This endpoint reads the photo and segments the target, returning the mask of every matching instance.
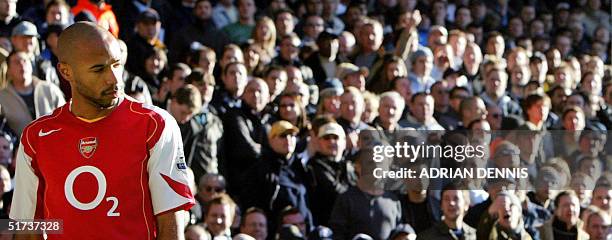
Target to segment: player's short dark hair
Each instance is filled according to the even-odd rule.
[[[267,219],[265,212],[263,209],[255,207],[250,207],[244,212],[241,219],[240,220],[240,224],[241,228],[246,222],[246,218],[251,214],[258,213],[263,215]]]

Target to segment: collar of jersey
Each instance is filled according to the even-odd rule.
[[[110,114],[100,117],[92,119],[88,119],[77,116],[73,114],[77,119],[78,119],[87,123],[93,123],[101,120],[109,116]],[[118,102],[115,108],[119,107],[119,105],[123,102],[124,98],[125,97],[120,97]],[[69,105],[69,111],[72,112],[72,100],[71,98]],[[113,110],[114,112],[114,109]]]

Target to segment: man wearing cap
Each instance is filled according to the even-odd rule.
[[[27,21],[22,21],[13,28],[10,40],[12,45],[13,45],[14,51],[21,51],[26,53],[32,65],[33,74],[41,79],[45,79],[45,72],[39,68],[43,60],[40,55],[36,54],[36,46],[37,42],[36,40],[39,36],[36,26],[32,23]]]
[[[348,62],[343,62],[337,66],[336,78],[340,80],[345,88],[350,86],[356,88],[360,91],[365,91],[365,82],[368,75],[368,70],[364,68],[360,68],[353,64]]]
[[[267,232],[274,232],[278,225],[278,217],[287,206],[292,206],[298,209],[300,213],[304,218],[307,225],[312,227],[312,216],[306,204],[306,189],[304,185],[304,177],[302,173],[299,160],[297,162],[294,152],[296,147],[298,128],[287,121],[282,120],[274,123],[267,137],[269,144],[262,149],[262,163],[257,165],[246,173],[246,179],[242,194],[243,207],[246,208],[255,206],[262,209],[266,212],[269,227]]]
[[[433,55],[430,49],[426,47],[420,47],[411,55],[410,59],[412,64],[411,71],[409,72],[408,77],[411,82],[411,88],[413,92],[423,92],[429,90],[435,81],[431,76],[431,72],[433,67]]]
[[[165,46],[158,38],[161,28],[161,24],[159,14],[154,9],[147,9],[138,15],[138,18],[136,22],[136,32],[126,43],[128,50],[128,57],[126,65],[126,69],[131,72],[136,73],[143,72],[139,68],[139,64],[145,61],[145,56],[148,51],[152,51],[154,49],[165,49]]]
[[[307,66],[311,68],[313,72],[313,76],[316,82],[319,86],[329,78],[336,76],[337,70],[337,65],[342,62],[337,56],[339,48],[338,36],[330,32],[325,31],[320,33],[316,40],[316,43],[319,50],[310,55],[304,62]]]
[[[316,132],[316,137],[315,142],[319,144],[316,153],[308,162],[307,170],[310,177],[309,187],[308,191],[310,200],[309,205],[316,225],[327,225],[332,209],[332,204],[338,195],[346,191],[349,183],[347,175],[347,164],[343,154],[346,147],[346,136],[344,131],[338,123],[334,122],[330,122],[321,126]]]

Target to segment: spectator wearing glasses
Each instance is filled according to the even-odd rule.
[[[201,222],[205,215],[203,208],[213,199],[219,197],[220,194],[225,193],[226,182],[225,178],[221,175],[216,173],[208,173],[200,177],[198,183],[197,188],[197,192],[195,196],[196,204],[190,211],[192,215],[196,222]]]

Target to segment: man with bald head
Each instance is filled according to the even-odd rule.
[[[124,95],[119,85],[123,70],[118,41],[108,31],[90,23],[79,22],[65,29],[58,41],[58,71],[71,85],[72,101],[49,114],[36,120],[24,129],[17,155],[16,180],[10,219],[63,219],[63,234],[49,235],[47,239],[183,239],[183,211],[194,205],[194,199],[188,183],[180,132],[177,124],[170,114],[159,108],[139,103]],[[18,235],[18,239],[36,239],[42,236]]]

